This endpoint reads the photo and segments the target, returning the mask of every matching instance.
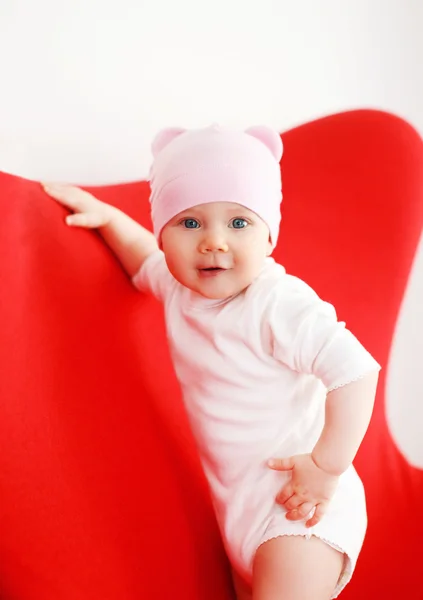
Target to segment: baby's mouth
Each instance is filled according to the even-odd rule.
[[[209,267],[205,268],[201,268],[200,270],[205,271],[209,271],[224,270],[223,268],[219,267]]]
[[[198,271],[201,277],[210,277],[217,276],[217,275],[226,271],[226,269],[218,267],[209,267],[205,268],[199,268]]]

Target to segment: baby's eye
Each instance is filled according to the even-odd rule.
[[[240,229],[244,228],[248,226],[248,222],[244,219],[240,218],[234,218],[231,223],[231,227],[235,228],[236,229]]]
[[[183,224],[185,228],[192,229],[198,228],[200,226],[197,220],[190,218],[186,219],[185,219],[180,223]]]

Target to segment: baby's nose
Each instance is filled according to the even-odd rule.
[[[229,248],[224,236],[216,232],[207,234],[201,241],[199,249],[201,253],[222,252],[228,252]]]

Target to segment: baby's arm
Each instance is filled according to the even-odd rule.
[[[43,187],[46,193],[75,213],[66,217],[66,223],[71,226],[97,229],[107,244],[118,258],[127,274],[132,277],[137,273],[147,257],[159,248],[154,235],[120,210],[106,203],[102,202],[89,193],[77,187],[64,185],[45,183]]]
[[[291,479],[278,495],[277,501],[287,509],[287,518],[294,521],[306,518],[315,506],[316,511],[306,522],[306,527],[312,527],[322,519],[337,485],[339,477],[352,463],[368,427],[373,408],[379,372],[372,372],[361,379],[329,392],[326,401],[326,411],[324,428],[311,454],[298,455],[293,457],[271,460],[269,466],[274,469],[284,471],[292,471]]]
[[[325,408],[325,423],[321,435],[312,452],[312,458],[319,467],[325,471],[335,475],[341,475],[352,463],[363,439],[370,421],[373,409],[379,372],[372,372],[361,379],[329,392],[327,396]]]

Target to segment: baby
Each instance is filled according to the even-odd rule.
[[[308,285],[288,273],[270,257],[277,241],[280,222],[282,141],[278,134],[265,126],[255,127],[242,132],[214,126],[199,130],[167,129],[158,134],[152,145],[154,159],[151,170],[151,211],[154,235],[119,210],[74,187],[43,183],[46,192],[73,212],[65,218],[68,225],[98,229],[138,289],[150,291],[164,303],[168,337],[174,365],[211,493],[219,527],[233,571],[238,600],[326,600],[337,597],[351,578],[365,535],[367,519],[363,486],[352,464],[371,417],[380,366],[336,317],[335,308],[320,299]]]

